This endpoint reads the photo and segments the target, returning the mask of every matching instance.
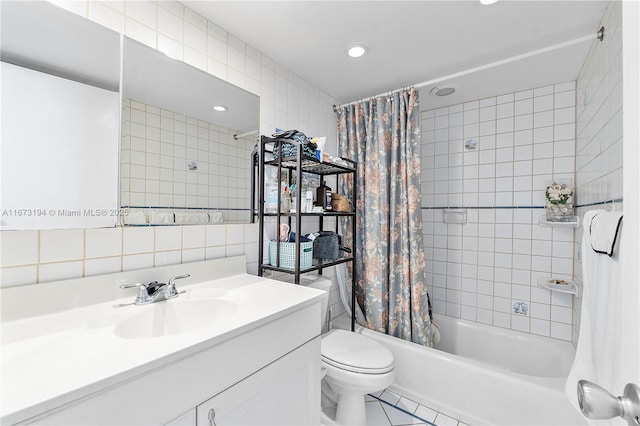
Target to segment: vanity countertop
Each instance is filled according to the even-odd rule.
[[[141,306],[131,304],[136,294],[135,290],[130,290],[130,296],[65,310],[2,322],[1,381],[0,423],[13,424],[104,390],[135,377],[221,343],[304,307],[317,303],[325,294],[316,290],[241,273],[228,273],[222,278],[176,285],[182,294],[172,300]],[[144,327],[137,331],[138,318],[142,315],[161,313],[169,318],[176,301],[188,311],[207,301],[213,301],[216,311],[193,309],[196,320],[192,317],[185,325],[173,317],[168,322],[187,327],[187,331],[171,331],[166,336],[146,337]]]

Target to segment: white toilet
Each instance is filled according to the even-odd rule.
[[[331,399],[337,404],[334,422],[339,425],[366,425],[365,395],[382,390],[392,384],[395,375],[393,354],[386,348],[374,340],[360,334],[345,330],[334,329],[323,335],[321,341],[321,361],[324,372],[323,384],[323,397]],[[331,281],[321,276],[306,277],[301,280],[301,284],[329,292],[331,288]],[[328,298],[323,300],[322,312],[324,325],[327,312]]]

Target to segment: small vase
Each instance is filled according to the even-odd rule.
[[[547,221],[554,222],[568,222],[573,220],[573,206],[571,203],[557,204],[553,204],[548,202],[545,207],[546,211],[546,215]]]

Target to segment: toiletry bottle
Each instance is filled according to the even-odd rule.
[[[271,213],[277,212],[278,196],[278,189],[276,184],[272,182],[267,183],[265,192],[266,194],[265,211]]]
[[[305,196],[305,200],[304,207],[303,211],[309,213],[313,212],[313,195],[311,190],[307,190]]]
[[[288,187],[285,186],[284,190],[284,194],[282,200],[282,212],[286,213],[290,212],[291,206],[291,194]]]
[[[327,184],[323,182],[316,190],[316,206],[322,207],[322,208],[326,210],[327,202],[327,193],[331,194],[331,188],[326,185]],[[330,194],[329,196],[329,201],[330,201]],[[330,202],[329,202],[329,206],[330,206]]]

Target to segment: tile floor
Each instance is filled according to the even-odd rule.
[[[468,426],[457,420],[390,391],[385,390],[366,396],[367,422],[368,426],[390,426],[413,425],[446,426]]]

